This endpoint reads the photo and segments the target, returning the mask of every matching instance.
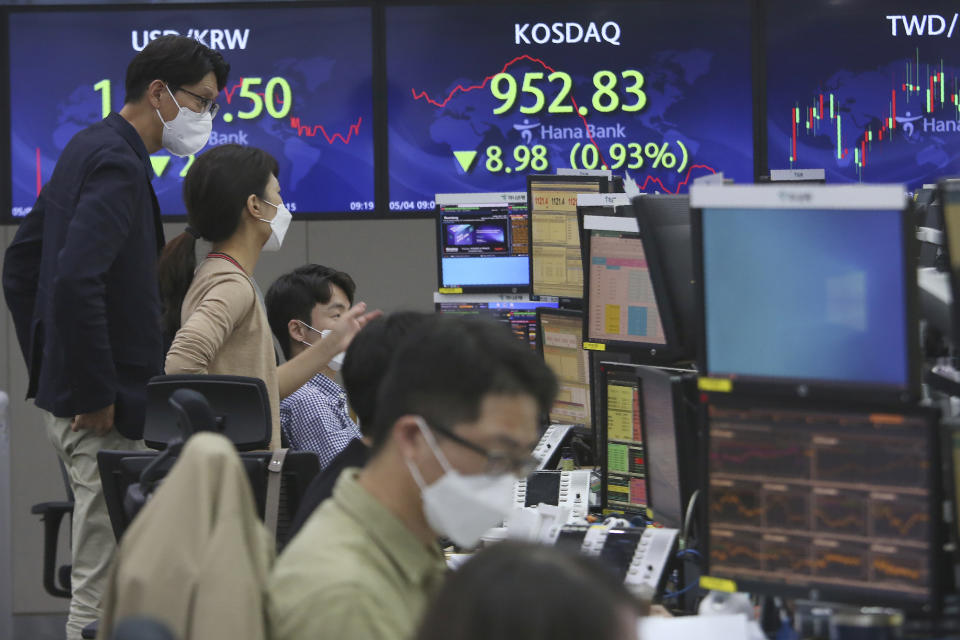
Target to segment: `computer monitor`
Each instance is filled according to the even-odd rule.
[[[639,382],[642,408],[641,429],[645,451],[647,490],[647,503],[655,521],[667,527],[679,529],[683,527],[688,500],[699,485],[698,417],[696,410],[696,373],[690,370],[638,366],[635,371]]]
[[[600,372],[601,400],[597,417],[601,466],[601,504],[603,509],[617,512],[645,514],[648,502],[646,456],[643,435],[642,420],[644,415],[640,384],[635,365],[604,362],[599,367]]]
[[[577,211],[578,194],[607,192],[610,188],[610,178],[598,176],[530,175],[527,180],[528,188],[527,198],[531,216],[531,235],[532,255],[530,279],[533,295],[556,297],[566,299],[578,299],[583,297],[583,272]]]
[[[675,344],[668,344],[670,356],[676,360],[690,360],[696,358],[699,334],[696,281],[693,271],[693,263],[689,199],[688,195],[649,194],[633,198],[633,215],[637,217],[638,228],[645,241],[646,250],[652,257],[651,263],[660,265],[671,311],[675,323],[673,328],[676,334]]]
[[[633,354],[635,361],[651,364],[675,362],[678,341],[663,270],[659,266],[656,255],[648,252],[650,244],[640,233],[636,218],[585,218],[585,226],[594,226],[584,230],[584,258],[588,271],[584,289],[586,310],[584,340],[592,349],[611,350]]]
[[[865,398],[875,402],[909,403],[919,393],[919,352],[915,264],[907,257],[915,255],[915,231],[906,212],[907,200],[901,185],[787,186],[695,186],[691,191],[695,264],[702,314],[701,370],[716,390],[782,394],[801,397]]]
[[[706,506],[710,576],[734,580],[739,591],[817,600],[919,608],[938,605],[943,560],[941,535],[942,491],[936,413],[919,410],[878,414],[875,408],[805,403],[802,409],[798,401],[768,403],[729,399],[708,407],[709,452]]]
[[[537,309],[541,307],[558,308],[558,302],[518,301],[505,301],[484,299],[479,297],[465,296],[458,300],[442,300],[435,303],[435,309],[437,313],[489,317],[504,323],[509,326],[517,338],[527,343],[533,349],[537,349]]]
[[[477,292],[526,293],[530,291],[530,224],[523,192],[506,192],[483,194],[437,194],[435,199],[438,258],[439,287],[441,291],[450,293]]]
[[[538,345],[538,350],[557,378],[559,385],[559,390],[556,401],[549,415],[550,423],[571,423],[592,426],[591,415],[590,353],[583,349],[582,339],[583,315],[582,311],[541,307],[536,310]]]

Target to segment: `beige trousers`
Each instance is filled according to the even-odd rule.
[[[66,630],[67,640],[80,640],[82,628],[100,618],[100,604],[109,565],[116,547],[116,542],[104,500],[96,456],[99,450],[142,450],[146,448],[142,440],[136,441],[128,439],[114,429],[102,437],[85,430],[74,432],[70,429],[71,418],[59,418],[43,410],[44,420],[48,436],[65,467],[75,499],[72,523],[72,561],[71,584],[72,596]]]

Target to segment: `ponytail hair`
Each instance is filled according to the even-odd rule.
[[[162,326],[168,337],[172,339],[181,326],[182,305],[197,266],[195,254],[196,240],[202,238],[212,243],[221,242],[231,237],[238,229],[247,199],[252,193],[262,198],[271,175],[278,176],[278,164],[270,154],[258,148],[231,144],[215,146],[196,158],[184,180],[183,195],[188,214],[188,229],[164,246],[158,265],[159,286],[163,307]]]
[[[183,232],[165,245],[158,262],[159,289],[163,307],[162,318],[162,328],[167,338],[172,340],[181,325],[181,314],[182,304],[192,280],[196,265],[195,251],[196,239],[190,231]]]

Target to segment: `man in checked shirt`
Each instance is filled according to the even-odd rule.
[[[352,306],[356,286],[348,274],[318,264],[307,264],[281,276],[271,286],[265,296],[269,324],[288,360],[321,338],[321,332],[332,327],[341,314]],[[322,470],[352,441],[361,437],[358,426],[349,415],[345,391],[335,380],[336,373],[327,367],[279,404],[282,435],[292,450],[314,451],[319,457]]]

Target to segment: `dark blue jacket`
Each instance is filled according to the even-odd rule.
[[[63,418],[93,411],[115,403],[115,427],[127,437],[142,438],[146,381],[162,372],[161,306],[156,275],[157,256],[164,243],[158,203],[151,182],[151,167],[145,144],[135,129],[118,114],[114,114],[78,133],[66,146],[48,183],[44,186],[32,210],[22,222],[3,260],[3,288],[30,376],[27,398],[35,397],[37,406]]]

